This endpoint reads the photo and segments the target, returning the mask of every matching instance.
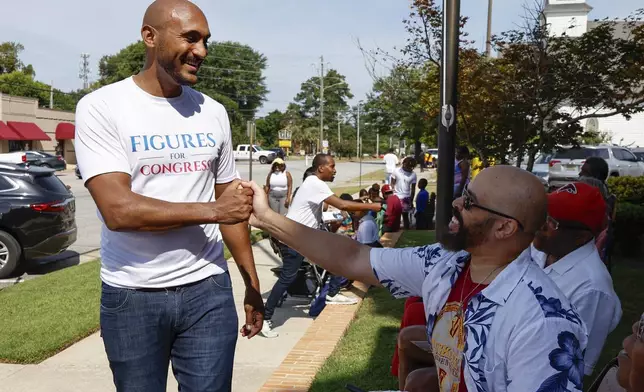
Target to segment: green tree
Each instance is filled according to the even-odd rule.
[[[24,51],[24,46],[22,44],[15,42],[5,42],[0,45],[0,74],[12,73],[18,71],[31,76],[35,76],[35,72],[32,64],[26,65],[20,60],[20,52]]]
[[[278,110],[274,110],[264,117],[260,118],[255,122],[258,141],[265,146],[276,146],[278,141],[278,132],[283,129],[282,122],[283,124],[284,117],[283,113]]]
[[[217,42],[210,44],[208,55],[200,68],[199,81],[194,88],[220,102],[225,106],[230,117],[234,143],[247,142],[246,121],[252,119],[265,100],[268,92],[263,74],[267,66],[267,58],[249,46],[235,42]],[[99,63],[99,86],[110,84],[134,75],[142,69],[145,61],[145,46],[141,40],[124,48],[116,54],[102,57]]]

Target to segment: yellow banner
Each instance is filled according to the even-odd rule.
[[[291,148],[292,144],[291,145],[291,140],[279,140],[279,147]]]

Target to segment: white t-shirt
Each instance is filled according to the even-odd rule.
[[[395,154],[391,153],[387,153],[383,158],[383,159],[385,163],[385,169],[386,173],[393,173],[397,166],[399,162],[398,158]]]
[[[334,194],[327,184],[314,175],[310,175],[299,188],[290,206],[286,217],[305,226],[318,229],[322,221],[323,201]]]
[[[210,98],[186,86],[179,97],[167,99],[150,95],[137,86],[131,77],[93,92],[82,99],[77,106],[75,147],[77,159],[85,182],[98,175],[113,172],[122,172],[131,176],[131,188],[133,192],[149,197],[170,202],[215,202],[214,184],[229,183],[238,177],[232,152],[230,123],[224,107]],[[223,256],[223,243],[218,224],[208,224],[160,232],[113,232],[103,225],[101,235],[101,279],[108,285],[125,288],[160,288],[189,284],[226,271],[227,266]]]
[[[394,194],[400,198],[406,198],[411,197],[411,185],[417,183],[417,177],[415,172],[407,172],[400,167],[393,172],[392,176],[396,181],[394,188]]]

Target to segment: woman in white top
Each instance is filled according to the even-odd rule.
[[[267,177],[265,189],[268,196],[269,204],[272,210],[282,215],[286,215],[289,206],[291,202],[292,192],[292,178],[290,173],[286,169],[285,163],[282,159],[278,158],[273,161],[271,169]]]

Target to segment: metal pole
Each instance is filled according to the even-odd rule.
[[[376,138],[376,157],[379,158],[379,132],[377,129]]]
[[[442,235],[448,232],[448,225],[452,215],[452,209],[454,178],[455,144],[456,126],[458,59],[459,43],[460,11],[460,0],[443,0],[443,33],[441,71],[441,87],[440,96],[441,112],[439,126],[438,144],[440,160],[438,167],[436,218],[437,237],[440,239]]]
[[[359,166],[359,186],[361,190],[362,188],[362,139],[361,137],[359,138],[360,144],[359,142],[360,147],[360,151]]]
[[[324,59],[322,55],[320,59],[321,61],[320,87],[320,132],[318,150],[319,153],[322,152],[323,138],[323,133],[324,111]]]
[[[493,4],[493,0],[488,0],[488,14],[487,25],[486,46],[486,55],[487,57],[491,57],[492,44],[491,45],[492,25],[492,18]]]
[[[341,141],[341,131],[340,116],[340,112],[337,113],[338,131],[338,145]]]
[[[357,131],[356,150],[356,158],[360,160],[359,148],[360,150],[360,117],[361,105],[362,104],[358,103],[357,110]]]
[[[54,102],[54,92],[53,81],[51,82],[50,91],[50,107],[48,108],[53,109],[54,107],[53,108]]]
[[[252,171],[253,153],[254,145],[253,147],[254,136],[253,138],[254,129],[254,125],[255,124],[248,120],[247,125],[247,129],[249,133],[250,142],[249,157],[249,181],[252,181]]]

